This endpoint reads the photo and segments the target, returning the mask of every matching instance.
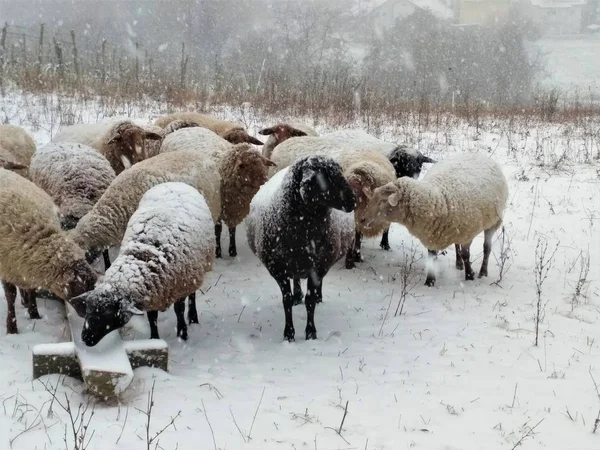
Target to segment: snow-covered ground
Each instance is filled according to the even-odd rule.
[[[170,345],[170,373],[148,368],[136,369],[134,381],[117,403],[97,404],[88,428],[89,449],[147,449],[144,411],[153,382],[155,387],[150,436],[161,430],[180,412],[174,424],[161,434],[158,448],[171,449],[447,449],[536,449],[584,450],[600,448],[600,431],[592,432],[600,411],[600,395],[594,385],[600,381],[600,166],[593,159],[600,144],[575,127],[533,123],[485,123],[477,129],[455,119],[431,129],[419,129],[409,124],[382,128],[384,138],[415,141],[427,153],[441,160],[450,152],[475,150],[490,153],[503,164],[512,191],[504,225],[510,246],[504,279],[496,285],[501,246],[496,235],[488,278],[466,283],[454,266],[454,249],[438,259],[440,274],[436,288],[424,287],[424,258],[413,264],[414,288],[408,293],[402,316],[394,316],[402,290],[402,267],[413,252],[421,259],[424,250],[399,225],[391,227],[391,252],[380,251],[377,240],[365,241],[365,262],[349,272],[339,263],[324,280],[324,302],[317,307],[316,318],[319,340],[306,342],[302,337],[306,314],[302,305],[293,308],[298,338],[295,343],[282,342],[284,319],[278,287],[246,246],[243,226],[238,229],[238,257],[219,259],[197,298],[201,325],[192,325],[188,342],[177,340],[173,310],[159,316],[159,333]],[[30,322],[22,305],[17,305],[20,334],[7,336],[0,330],[0,449],[73,449],[69,419],[41,382],[31,380],[31,347],[36,344],[68,340],[62,305],[50,300],[39,301],[42,320]],[[31,129],[39,145],[47,142],[56,128],[39,99],[11,95],[0,107],[0,118]],[[534,274],[536,247],[539,241],[548,243],[548,256],[557,249],[542,289],[543,314],[537,347],[533,345],[536,287]],[[74,408],[89,401],[80,381],[50,375],[42,379],[64,404],[66,394]],[[104,114],[102,104],[63,101],[61,108],[80,120],[96,120]],[[235,108],[221,113],[247,122],[252,130],[270,121]],[[146,119],[158,114],[157,105],[110,111]],[[148,336],[146,319],[135,320],[125,332],[126,338]],[[476,270],[481,262],[482,237],[471,246]],[[589,257],[589,273],[584,281],[580,271]],[[0,323],[5,323],[6,309],[0,305]]]

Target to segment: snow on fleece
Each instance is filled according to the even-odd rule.
[[[136,305],[144,310],[163,310],[175,300],[193,292],[202,284],[205,272],[211,268],[215,250],[214,223],[208,206],[203,196],[194,188],[186,184],[178,182],[170,182],[157,185],[144,194],[137,210],[129,220],[118,257],[107,271],[101,283],[96,287],[96,291],[107,291],[118,290],[120,298],[130,298]]]

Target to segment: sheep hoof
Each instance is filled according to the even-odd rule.
[[[306,333],[306,340],[316,340],[317,338],[317,333],[315,328],[313,326],[310,330],[307,326]]]
[[[293,327],[289,327],[287,325],[284,331],[284,339],[290,342],[294,342],[295,340],[295,331]]]
[[[345,268],[349,270],[354,268],[356,267],[355,262],[354,260],[350,258],[346,258],[345,263]]]
[[[478,276],[479,278],[486,277],[488,276],[487,269],[484,270],[483,267],[480,271]]]
[[[42,319],[42,318],[37,310],[34,313],[33,311],[29,313],[29,318],[32,320],[38,320]]]
[[[231,257],[235,257],[237,256],[237,252],[236,249],[230,249],[229,252],[229,256]]]
[[[18,334],[18,329],[16,325],[16,324],[12,323],[14,324],[7,324],[7,334]]]
[[[222,257],[221,250],[219,249],[217,249],[215,253],[215,257],[217,258],[221,258]]]
[[[317,298],[315,302],[318,304],[318,303],[322,303],[323,302],[322,298]]]
[[[469,271],[471,272],[466,272],[465,279],[465,280],[470,281],[474,280],[475,279],[475,275],[473,271]]]
[[[197,313],[188,313],[188,323],[191,324],[199,324],[199,319]]]
[[[302,295],[298,295],[293,297],[293,306],[301,305],[303,302],[303,300]]]
[[[460,271],[464,270],[464,263],[462,261],[460,262],[457,261],[455,266],[457,270],[462,270]]]
[[[434,287],[436,279],[434,278],[436,277],[429,276],[426,278],[425,285],[425,286],[432,287]]]
[[[188,335],[187,330],[188,329],[184,328],[180,330],[178,330],[177,335],[179,337],[183,340],[186,341],[188,340]]]
[[[390,245],[386,243],[381,243],[380,245],[381,249],[385,250],[386,251],[390,251],[391,249]]]
[[[150,340],[151,339],[160,339],[159,335],[157,334],[159,333],[155,333],[151,332]]]

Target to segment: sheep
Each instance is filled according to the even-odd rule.
[[[184,182],[194,187],[203,194],[211,210],[215,224],[222,215],[222,209],[238,207],[236,201],[245,198],[251,198],[266,180],[267,164],[258,152],[254,151],[249,144],[241,144],[231,147],[226,155],[215,153],[219,157],[209,158],[201,152],[193,150],[182,150],[163,153],[135,165],[128,170],[118,175],[88,214],[81,218],[73,232],[73,238],[85,251],[103,249],[121,243],[127,223],[145,192],[157,184],[170,181]],[[222,192],[232,196],[232,202],[222,200]],[[234,171],[234,176],[222,176],[230,168]],[[180,130],[170,136],[196,129]],[[247,186],[240,193],[239,186],[243,183]]]
[[[208,160],[222,160],[219,176],[221,181],[215,180],[214,188],[220,191],[221,215],[216,222],[215,233],[217,241],[216,255],[219,259],[222,253],[221,244],[222,223],[224,222],[229,231],[229,255],[233,257],[237,256],[236,237],[236,228],[248,214],[251,200],[258,189],[266,180],[267,172],[262,170],[263,166],[268,168],[275,165],[271,161],[263,157],[247,144],[240,144],[234,147],[228,142],[211,131],[204,128],[191,128],[173,133],[166,138],[161,148],[161,152],[170,152],[182,150],[194,150]],[[238,176],[239,169],[244,172],[246,164],[253,164],[257,170],[248,176]],[[227,155],[240,151],[246,152],[246,163]],[[262,161],[264,164],[250,163],[251,160]]]
[[[57,296],[68,301],[73,297],[93,288],[97,276],[94,270],[86,263],[84,253],[61,229],[56,207],[49,196],[32,182],[8,170],[0,169],[0,276],[4,290],[8,308],[7,321],[7,333],[14,334],[18,333],[15,311],[16,287],[23,289],[28,298],[24,299],[28,307],[31,318],[39,318],[34,293],[38,287],[48,290]]]
[[[174,132],[180,129],[184,128],[195,127],[200,127],[197,123],[191,121],[187,121],[178,119],[171,122],[165,128],[155,127],[157,134],[161,134],[161,140],[156,140],[148,141],[146,147],[146,157],[149,158],[156,156],[160,153],[162,144],[165,137]]]
[[[128,120],[121,119],[95,124],[79,124],[64,128],[54,137],[53,142],[74,142],[88,145],[94,148],[108,160],[117,175],[129,167],[147,158],[146,151],[146,140],[162,140],[162,136],[154,131],[143,128]]]
[[[6,169],[12,170],[22,176],[28,177],[27,167],[29,166],[32,157],[36,150],[35,142],[27,132],[21,128],[11,125],[0,125],[0,164]]]
[[[357,206],[355,211],[356,225],[355,247],[352,257],[346,260],[346,268],[350,269],[354,267],[356,262],[362,261],[361,250],[361,243],[363,236],[370,237],[378,236],[388,228],[384,223],[365,230],[361,223],[368,200],[368,196],[375,188],[396,180],[394,169],[389,161],[379,152],[367,149],[362,149],[358,146],[340,144],[335,140],[324,137],[299,137],[292,139],[288,139],[274,149],[271,160],[278,166],[273,171],[289,166],[300,156],[321,155],[330,156],[340,164],[348,181],[354,190],[357,201]]]
[[[363,220],[365,227],[376,226],[378,222],[386,222],[391,221],[403,224],[428,250],[428,260],[426,286],[433,286],[436,280],[432,262],[438,251],[442,250],[452,244],[459,245],[457,252],[463,261],[466,280],[474,280],[474,273],[470,261],[470,245],[476,235],[484,230],[483,259],[478,277],[487,276],[488,263],[493,234],[501,226],[508,195],[508,187],[506,179],[499,164],[487,156],[475,153],[456,155],[436,164],[421,181],[405,177],[374,190]]]
[[[173,121],[178,119],[191,122],[195,122],[199,126],[210,130],[229,142],[233,144],[247,143],[257,145],[264,145],[261,141],[249,135],[245,129],[240,125],[232,122],[219,119],[207,114],[203,114],[195,112],[181,112],[160,117],[155,121],[155,125],[164,128]]]
[[[86,345],[94,346],[107,334],[122,327],[135,315],[147,314],[153,340],[159,338],[157,323],[158,311],[164,311],[173,304],[177,318],[177,336],[187,341],[187,326],[184,318],[185,298],[196,291],[203,283],[207,272],[212,269],[215,251],[214,224],[207,202],[197,190],[188,184],[176,182],[165,182],[157,185],[148,190],[141,199],[138,207],[129,220],[118,256],[94,290],[86,292],[73,300],[77,313],[85,319],[81,338]]]
[[[277,283],[281,291],[285,318],[284,340],[295,341],[295,332],[292,319],[292,307],[301,301],[300,279],[307,278],[307,291],[305,299],[307,318],[305,336],[307,340],[317,338],[314,315],[316,304],[322,300],[322,279],[339,259],[352,252],[354,233],[354,218],[352,212],[356,206],[354,192],[344,177],[340,165],[331,158],[319,155],[300,158],[291,166],[281,171],[263,185],[252,201],[249,215],[246,220],[246,230],[249,247],[260,260]],[[289,287],[293,280],[294,292]]]
[[[303,124],[293,123],[295,124],[279,123],[271,127],[262,129],[258,133],[262,135],[267,135],[269,136],[262,149],[262,153],[265,158],[270,158],[272,153],[276,146],[280,144],[289,138],[293,137],[310,136],[318,136],[318,133],[310,126]]]

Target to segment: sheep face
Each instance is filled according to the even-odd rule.
[[[0,167],[1,167],[8,170],[20,170],[27,169],[27,166],[23,165],[10,161],[5,160],[4,158],[0,158]]]
[[[263,129],[258,132],[261,135],[266,135],[270,136],[269,140],[273,148],[288,139],[292,137],[296,137],[307,136],[306,133],[291,126],[287,124],[280,123],[272,127]]]
[[[130,123],[124,123],[116,127],[113,134],[107,141],[107,145],[114,146],[115,151],[115,155],[119,160],[123,161],[126,167],[125,161],[131,166],[147,158],[146,149],[146,139],[153,140],[161,140],[162,136],[156,133],[142,129],[142,128]]]
[[[389,159],[395,170],[396,176],[399,178],[403,177],[418,178],[421,172],[424,163],[435,163],[436,161],[422,154],[421,152],[412,150],[406,146],[400,145],[391,152]]]
[[[73,300],[74,306],[78,314],[86,319],[85,320],[81,337],[84,343],[88,346],[95,346],[105,336],[111,332],[122,327],[128,323],[133,315],[142,315],[143,311],[134,306],[131,302],[121,298],[116,290],[96,290],[81,295]]]
[[[254,195],[258,190],[268,179],[268,167],[276,167],[276,164],[270,160],[264,157],[256,151],[248,147],[248,150],[238,153],[236,157],[234,168],[234,177],[238,180],[243,181],[241,189],[252,190]]]
[[[309,157],[301,161],[301,178],[299,191],[300,199],[310,207],[315,208],[321,207],[326,208],[332,208],[348,212],[354,211],[356,204],[356,198],[350,185],[343,175],[341,168],[336,162],[329,158],[320,157]]]
[[[371,228],[376,228],[388,222],[393,217],[395,221],[401,222],[400,220],[396,220],[401,208],[397,208],[402,199],[402,191],[395,183],[391,182],[374,190],[365,209],[363,217],[359,221],[366,229]]]
[[[248,143],[256,145],[264,145],[261,141],[255,138],[242,129],[233,129],[225,133],[222,137],[226,140],[234,145],[244,143]]]

